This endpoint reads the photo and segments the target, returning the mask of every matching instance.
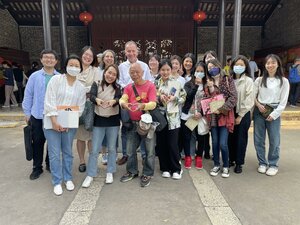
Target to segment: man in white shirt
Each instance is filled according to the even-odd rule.
[[[121,86],[123,88],[129,84],[133,82],[129,74],[129,69],[131,64],[136,63],[136,62],[140,64],[144,72],[143,77],[144,80],[151,80],[151,76],[149,68],[147,64],[143,62],[138,60],[137,55],[138,57],[138,49],[137,45],[134,41],[130,41],[125,44],[125,54],[127,58],[127,61],[124,62],[119,65],[120,76],[119,83]]]
[[[128,41],[125,45],[125,54],[128,60],[124,62],[119,65],[120,78],[119,79],[119,85],[123,88],[129,84],[133,83],[133,82],[130,76],[129,71],[131,64],[136,63],[140,64],[144,72],[143,75],[143,79],[146,80],[151,80],[152,76],[151,75],[150,70],[147,64],[143,62],[138,60],[137,55],[138,57],[138,49],[137,44],[133,41]],[[122,129],[122,137],[121,135],[122,141],[122,152],[123,156],[119,161],[118,159],[118,164],[121,165],[127,162],[126,143],[126,130],[123,126]]]

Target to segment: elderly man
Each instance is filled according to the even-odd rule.
[[[149,185],[152,177],[154,173],[154,165],[155,159],[154,146],[155,148],[154,138],[149,139],[147,136],[142,136],[137,133],[137,122],[141,119],[142,111],[146,111],[153,110],[156,106],[156,89],[154,85],[151,81],[143,79],[144,72],[141,65],[138,63],[133,63],[130,67],[129,71],[133,84],[129,84],[125,87],[123,95],[119,102],[123,109],[129,110],[130,119],[133,121],[133,128],[127,131],[127,148],[128,160],[126,170],[127,168],[127,173],[121,177],[121,182],[125,182],[129,181],[138,176],[138,172],[137,149],[143,139],[145,142],[145,150],[146,152],[145,157],[143,160],[143,170],[140,183],[141,187],[145,187]],[[134,88],[135,88],[138,95],[137,97],[135,93]]]
[[[151,80],[152,78],[149,68],[147,64],[143,62],[138,60],[137,55],[138,57],[138,49],[137,45],[134,41],[130,41],[125,44],[125,54],[128,60],[124,62],[119,65],[120,76],[119,83],[122,88],[126,88],[124,87],[133,82],[133,81],[129,73],[129,69],[132,64],[134,63],[138,63],[144,71],[142,75],[144,80]],[[126,163],[128,157],[126,151],[126,130],[123,126],[122,129],[122,150],[123,156],[118,162],[119,165]],[[144,156],[144,143],[142,143],[141,148],[142,155]]]

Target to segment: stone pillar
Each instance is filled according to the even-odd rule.
[[[44,48],[47,49],[52,49],[51,36],[51,22],[50,5],[49,0],[42,0],[42,8],[43,22],[44,40]]]
[[[221,0],[219,1],[220,11],[219,19],[218,32],[218,56],[222,66],[224,65],[224,41],[225,23],[225,0]]]
[[[239,55],[240,44],[240,40],[241,22],[242,2],[242,0],[235,0],[235,6],[234,19],[233,36],[232,53],[232,59],[233,59],[238,55]]]
[[[68,57],[68,53],[67,36],[67,28],[66,11],[66,5],[65,0],[59,0],[59,10],[60,20],[59,18],[60,26],[60,37],[61,43],[60,41],[61,47],[61,65],[63,66],[67,57]]]

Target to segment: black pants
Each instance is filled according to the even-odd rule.
[[[181,120],[181,135],[183,135],[179,138],[182,139],[180,142],[184,150],[185,156],[189,156],[191,155],[190,150],[190,144],[191,140],[192,132],[185,124],[186,122],[185,120]],[[195,128],[196,138],[198,143],[197,146],[196,155],[202,157],[204,152],[207,154],[209,154],[210,147],[209,142],[209,133],[205,135],[199,135],[197,131],[198,128],[197,127]]]
[[[157,140],[157,151],[159,159],[160,169],[162,172],[167,171],[172,173],[181,171],[181,166],[179,162],[180,160],[179,154],[178,143],[179,128],[171,130],[168,130],[168,126],[167,125],[164,129],[156,134]]]
[[[192,132],[185,124],[186,122],[185,120],[181,120],[180,136],[179,147],[182,151],[183,148],[185,156],[189,156],[191,155],[190,150],[190,144]]]
[[[22,103],[23,99],[23,82],[21,81],[22,82],[17,82],[18,91],[17,92],[17,97],[18,95],[17,101],[18,103]]]
[[[32,125],[32,129],[33,147],[33,170],[42,170],[43,166],[42,165],[43,162],[44,146],[46,140],[44,135],[43,128],[43,124],[42,119],[37,119],[32,116],[31,115],[30,121]],[[47,152],[45,161],[47,165],[49,165],[49,161],[48,150]]]
[[[0,87],[0,104],[4,104],[5,102],[5,85],[1,86]]]
[[[204,135],[199,135],[197,131],[197,127],[195,128],[196,130],[196,136],[198,144],[197,147],[196,155],[202,157],[203,157],[203,152],[205,152],[205,154],[209,155],[210,146],[209,141],[209,133],[208,133]]]
[[[248,131],[251,123],[250,112],[249,112],[245,114],[245,115],[242,119],[239,125],[235,125],[234,127],[234,131],[233,133],[229,133],[228,140],[229,155],[230,161],[234,162],[238,165],[243,165],[244,163],[245,157],[248,141]]]

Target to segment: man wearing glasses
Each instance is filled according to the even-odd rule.
[[[54,75],[59,74],[55,69],[55,67],[58,61],[58,56],[56,52],[52,50],[43,50],[40,55],[40,60],[44,68],[33,73],[30,77],[25,88],[24,99],[22,103],[22,107],[25,114],[25,119],[26,123],[30,123],[32,128],[33,150],[33,168],[32,172],[29,177],[32,181],[36,179],[43,173],[43,165],[42,167],[45,139],[43,131],[43,119],[44,103],[46,88],[49,81]],[[45,159],[46,165],[46,169],[50,171],[48,151]]]

